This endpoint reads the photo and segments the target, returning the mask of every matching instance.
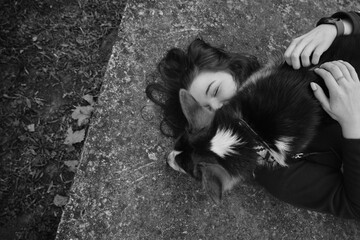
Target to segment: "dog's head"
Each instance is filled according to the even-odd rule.
[[[181,90],[179,96],[183,112],[188,122],[188,125],[185,131],[176,141],[174,149],[169,155],[167,162],[174,170],[185,173],[202,182],[204,188],[215,202],[219,202],[224,192],[230,189],[242,178],[247,178],[249,174],[256,164],[256,154],[251,147],[251,141],[247,134],[237,125],[236,120],[226,121],[218,119],[218,115],[221,114],[221,109],[216,112],[212,112],[198,104],[196,100],[185,90]]]

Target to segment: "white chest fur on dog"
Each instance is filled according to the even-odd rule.
[[[228,129],[218,129],[214,137],[213,138],[212,137],[210,150],[219,156],[223,158],[227,155],[234,154],[235,152],[236,147],[237,147],[244,144],[242,141],[241,137],[237,136],[232,130]]]

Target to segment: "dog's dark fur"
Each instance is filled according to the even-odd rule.
[[[198,180],[202,181],[204,187],[214,201],[219,202],[224,191],[231,189],[241,178],[245,177],[258,165],[275,166],[286,166],[286,159],[302,151],[315,135],[319,124],[324,124],[329,117],[325,114],[310,88],[310,82],[316,82],[325,90],[324,81],[309,68],[294,70],[282,60],[274,60],[250,76],[240,88],[239,93],[231,99],[228,104],[214,113],[200,106],[186,90],[180,90],[180,99],[183,111],[188,121],[188,127],[176,142],[174,150],[169,156],[168,163],[174,169],[188,174]],[[329,50],[324,53],[319,64],[333,60],[343,60],[352,64],[360,74],[360,36],[344,36],[336,39]],[[270,155],[273,159],[261,157],[261,153],[265,148],[265,154]]]

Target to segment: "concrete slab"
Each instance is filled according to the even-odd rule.
[[[277,50],[283,50],[294,37],[312,28],[318,18],[340,10],[360,9],[358,0],[341,1],[301,0],[275,0],[271,1],[259,0],[201,0],[197,1],[175,0],[130,0],[127,5],[119,34],[119,39],[114,46],[98,104],[88,134],[81,161],[71,193],[70,200],[65,209],[58,231],[57,239],[236,239],[360,239],[360,223],[296,208],[274,198],[255,183],[240,186],[226,195],[221,205],[214,205],[201,188],[200,184],[168,168],[165,164],[165,158],[172,145],[172,139],[163,138],[158,129],[160,110],[148,101],[144,93],[145,85],[155,77],[156,64],[169,48],[176,46],[183,48],[198,35],[214,45],[222,45],[229,50],[252,53],[264,61]]]

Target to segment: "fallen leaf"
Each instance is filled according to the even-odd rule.
[[[94,103],[94,99],[92,95],[87,94],[83,96],[83,99],[87,101],[91,106],[94,105],[95,101]]]
[[[90,117],[90,115],[94,109],[92,106],[79,106],[75,108],[72,114],[73,119],[77,119],[77,116],[81,114],[85,115],[89,115]]]
[[[68,168],[69,166],[69,170],[73,172],[77,171],[76,170],[76,168],[79,162],[76,160],[72,160],[68,161],[64,161],[64,163]]]
[[[35,132],[35,125],[33,124],[29,124],[31,125],[27,125],[27,130],[30,132]]]
[[[77,120],[78,120],[77,124],[79,125],[77,126],[83,126],[88,124],[89,122],[89,115],[84,115],[82,114],[78,116]]]
[[[88,119],[90,118],[91,114],[94,109],[92,106],[79,106],[75,108],[71,116],[73,117],[71,118],[78,120],[78,126],[82,126],[87,124],[89,120]]]
[[[57,194],[54,198],[53,202],[55,206],[61,207],[66,205],[68,201],[68,197],[62,196]]]
[[[78,143],[84,140],[85,134],[85,129],[81,129],[83,130],[73,132],[72,128],[70,126],[69,129],[67,131],[66,140],[65,138],[64,144],[71,145],[75,143]]]

